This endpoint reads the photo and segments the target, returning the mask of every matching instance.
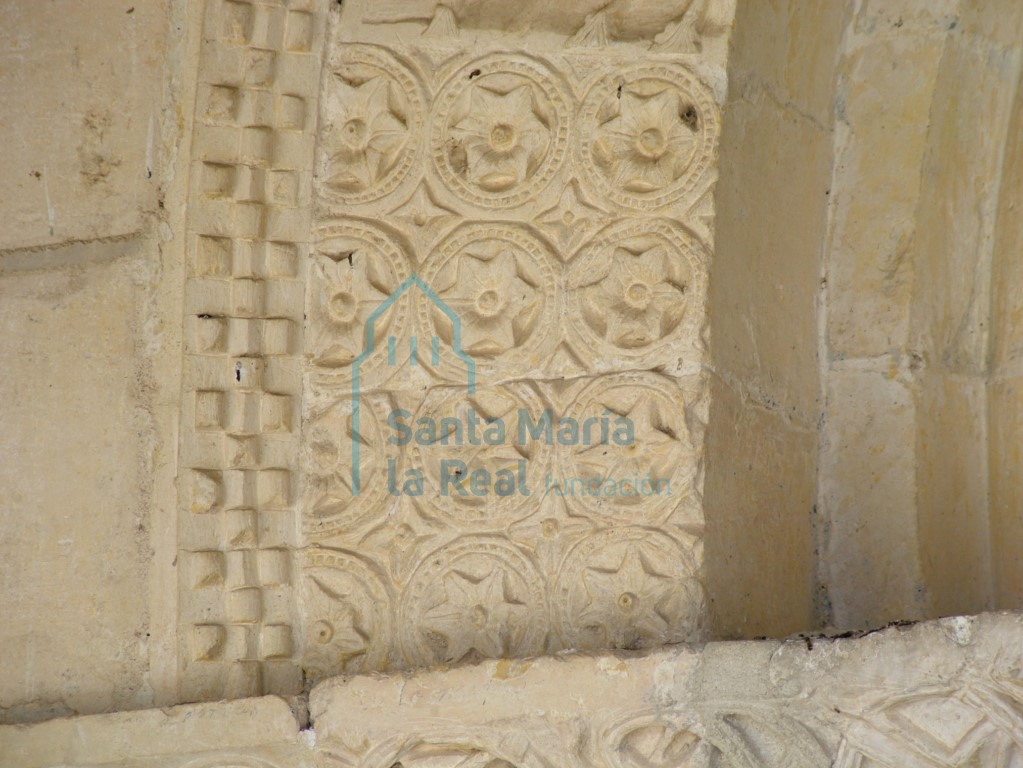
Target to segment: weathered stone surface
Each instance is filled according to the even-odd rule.
[[[887,622],[926,615],[926,596],[921,588],[924,581],[923,549],[917,529],[918,489],[914,480],[917,415],[912,384],[902,370],[873,371],[834,366],[829,374],[829,419],[821,459],[819,489],[822,518],[828,521],[821,575],[826,587],[834,627],[868,627]]]
[[[504,658],[504,672],[533,685],[520,656],[837,629],[1020,604],[1019,136],[1023,9],[1016,0],[871,1],[581,0],[565,3],[482,0],[174,0],[159,7],[96,0],[89,11],[8,3],[1,12],[0,89],[13,105],[0,154],[12,176],[0,200],[10,222],[0,240],[0,548],[3,615],[0,718],[10,721],[303,690],[311,678]],[[623,747],[566,759],[653,768],[689,754],[744,764],[811,761],[834,750],[839,720],[812,715],[821,743],[778,758],[755,725],[643,732]],[[859,714],[909,737],[924,759],[862,734],[835,758],[840,766],[960,762],[992,731],[980,725],[959,753],[943,752],[919,732],[928,706],[895,716],[876,701]],[[718,653],[735,667],[712,686],[775,696],[777,679],[742,672],[774,644],[731,655],[720,647],[666,653],[695,687]],[[407,762],[464,758],[463,740],[410,750]],[[234,762],[309,761],[311,752],[262,753],[254,741]],[[475,414],[506,429],[493,446],[467,437]],[[398,761],[393,743],[339,761]],[[514,766],[525,753],[503,743],[486,747]],[[549,412],[552,437],[519,435]],[[992,695],[987,681],[940,712]],[[598,746],[607,735],[571,722],[572,733]],[[395,446],[395,414],[419,437]],[[542,696],[587,698],[585,681]],[[981,764],[1018,760],[1005,743],[1001,757],[978,753]],[[635,430],[623,446],[610,436],[622,422]],[[229,759],[188,753],[178,763]],[[727,723],[763,718],[737,709]],[[496,494],[501,470],[513,492]]]
[[[0,456],[0,500],[3,555],[0,559],[0,610],[7,618],[0,627],[0,645],[6,662],[0,668],[0,707],[5,719],[21,720],[153,705],[152,691],[146,679],[150,627],[150,541],[151,467],[138,458],[156,450],[150,407],[152,358],[145,348],[152,340],[144,321],[149,305],[150,258],[139,239],[89,245],[73,245],[48,253],[50,269],[26,268],[19,254],[0,258]]]
[[[471,668],[423,673],[398,678],[364,677],[327,682],[313,690],[310,709],[319,748],[332,749],[359,767],[429,760],[502,760],[512,765],[658,765],[839,766],[978,765],[1011,766],[1023,757],[1018,740],[1023,722],[1014,708],[1020,701],[1018,637],[1023,625],[1018,615],[993,615],[974,618],[956,618],[844,640],[795,640],[785,643],[713,643],[701,648],[661,649],[642,656],[571,656],[520,662],[496,661]]]
[[[267,697],[209,704],[187,705],[166,709],[62,719],[31,726],[0,726],[0,765],[13,768],[47,768],[51,766],[182,766],[210,768],[227,765],[266,768],[286,765],[301,768],[315,764],[289,705],[279,698]]]
[[[814,620],[814,546],[813,513],[817,433],[736,391],[714,376],[708,445],[705,561],[710,616],[714,637],[733,638],[788,635],[811,626]]]
[[[1011,607],[1023,601],[1023,490],[1023,455],[1019,438],[1023,424],[1023,406],[1021,382],[1023,351],[1023,259],[1018,258],[1023,249],[1023,153],[1023,67],[1021,65],[1004,158],[992,268],[991,369],[988,384],[988,415],[991,533],[995,605],[999,607]]]
[[[273,697],[54,721],[36,726],[0,726],[0,765],[39,768],[62,765],[146,768],[153,766],[203,766],[376,768],[397,765],[617,766],[749,766],[753,768],[825,768],[977,765],[1013,768],[1023,759],[1019,638],[1023,616],[1004,614],[954,618],[847,639],[802,638],[786,642],[715,643],[631,653],[489,661],[473,666],[389,676],[359,676],[328,681],[313,689],[309,702],[310,727],[301,731],[284,701]]]
[[[816,600],[814,495],[820,415],[818,291],[833,138],[828,108],[837,52],[851,4],[833,3],[741,3],[737,9],[717,187],[716,248],[711,270],[709,307],[715,381],[708,432],[706,509],[708,586],[714,630],[727,637],[782,633],[813,626]]]
[[[160,163],[159,136],[165,67],[169,60],[166,40],[169,16],[165,4],[140,2],[135,7],[120,0],[96,0],[87,4],[38,3],[7,3],[0,12],[0,92],[11,107],[3,121],[0,163],[6,177],[0,196],[5,223],[0,250],[130,234],[142,228],[145,214],[157,208],[157,191],[167,169]]]
[[[706,407],[706,293],[722,67],[691,41],[672,46],[623,32],[627,40],[595,39],[600,51],[574,37],[540,59],[530,53],[532,37],[569,22],[540,6],[521,46],[459,40],[460,24],[478,21],[463,3],[464,14],[440,5],[434,18],[451,25],[417,40],[387,42],[355,5],[331,15],[315,165],[317,239],[308,270],[301,517],[307,549],[302,558],[306,668],[312,676],[554,652],[568,648],[646,647],[705,637],[699,472]],[[500,496],[501,473],[515,475],[512,493]],[[624,424],[632,435],[624,446],[609,433]],[[588,23],[595,28],[612,23],[611,7]],[[665,26],[687,13],[684,2],[665,15]],[[634,64],[634,47],[646,51],[644,62]],[[451,481],[455,463],[469,477]]]

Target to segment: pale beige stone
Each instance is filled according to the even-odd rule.
[[[1023,378],[1011,377],[990,382],[988,389],[990,444],[991,553],[994,584],[994,602],[997,607],[1017,605],[1023,598],[1023,499],[1023,485],[1020,468],[1023,463],[1023,446],[1018,438],[1019,430],[1023,428]]]
[[[761,402],[777,408],[808,426],[815,423],[818,410],[816,293],[819,285],[819,260],[830,159],[830,138],[827,132],[794,110],[783,108],[753,86],[753,93],[737,93],[725,113],[721,177],[718,184],[719,211],[716,221],[718,236],[710,283],[710,308],[715,367],[742,381]],[[758,142],[761,135],[776,137],[770,145]],[[799,217],[801,226],[793,226],[793,217]],[[815,215],[807,216],[807,209],[816,209]]]
[[[465,669],[391,677],[364,677],[326,682],[313,690],[309,707],[319,746],[360,765],[498,760],[517,766],[557,764],[667,765],[830,766],[989,765],[1013,765],[1019,758],[1019,715],[1005,707],[1020,698],[1016,647],[1021,625],[1018,615],[972,617],[960,617],[850,640],[800,639],[782,643],[712,643],[700,649],[662,649],[643,655],[551,658],[522,662],[496,661]]]
[[[507,695],[487,708],[477,669],[327,686],[344,693],[405,686],[434,708],[423,679],[473,730],[403,731],[407,702],[364,698],[366,713],[317,712],[331,737],[318,755],[274,703],[265,738],[242,736],[221,708],[171,714],[171,735],[147,747],[154,713],[107,721],[80,751],[66,722],[30,737],[63,751],[53,761],[99,764],[400,764],[499,758],[518,768],[540,760],[649,767],[681,762],[855,766],[1018,762],[991,700],[1018,701],[1010,668],[983,669],[1017,620],[979,619],[998,639],[973,642],[968,618],[792,662],[801,645],[690,646],[637,659],[519,661],[540,654],[878,626],[892,620],[1019,605],[1019,111],[1023,8],[1016,0],[871,1],[581,0],[565,3],[482,0],[174,0],[161,6],[101,1],[88,9],[12,3],[3,7],[1,91],[17,109],[5,118],[5,234],[0,239],[0,396],[0,548],[4,617],[0,715],[5,721],[299,691],[330,675],[502,659],[489,667]],[[627,451],[537,445],[451,452],[492,471],[528,459],[530,479],[628,470],[671,482],[678,495],[654,499],[497,499],[391,496],[385,467],[432,469],[447,455],[437,441],[388,454],[386,412],[401,405],[411,416],[461,417],[469,404],[516,426],[517,413],[635,418],[640,444]],[[365,360],[358,412],[351,389],[369,315],[413,273],[462,315],[460,334],[417,283],[378,319],[377,356]],[[818,680],[870,680],[872,688],[820,698]],[[479,390],[469,397],[456,340],[475,363]],[[925,692],[911,665],[935,668],[942,695]],[[224,732],[185,746],[194,719]],[[364,494],[353,496],[354,444],[364,462]],[[545,732],[522,707],[555,713],[556,729]],[[621,722],[581,718],[611,701]],[[482,730],[509,735],[473,745]],[[622,672],[621,702],[608,681]]]
[[[854,4],[845,0],[837,2],[802,2],[795,0],[783,0],[775,3],[741,2],[737,10],[731,62],[732,81],[741,88],[750,80],[764,89],[765,95],[826,130],[831,123],[835,70],[840,42],[851,18]]]
[[[1020,361],[1023,348],[1023,259],[1018,258],[1023,249],[1023,220],[1019,214],[1023,207],[1023,89],[1017,82],[1017,92],[1005,155],[992,270],[992,322],[991,373],[988,385],[988,408],[991,536],[994,577],[995,602],[998,607],[1011,607],[1023,600],[1023,499],[1020,495],[1023,454],[1018,436],[1023,405],[1020,400]]]
[[[927,597],[921,562],[925,554],[918,529],[917,428],[928,412],[915,406],[916,377],[923,361],[909,342],[915,283],[914,243],[922,180],[921,168],[928,141],[938,69],[958,13],[958,2],[905,2],[867,3],[860,8],[844,40],[836,84],[834,162],[828,197],[828,231],[825,242],[820,312],[825,400],[818,485],[822,560],[820,571],[826,596],[819,621],[842,628],[879,626],[893,619],[926,616]]]
[[[987,456],[986,384],[981,378],[953,376],[927,376],[919,387],[917,407],[931,415],[920,424],[917,437],[918,455],[919,530],[925,588],[928,593],[929,615],[943,615],[990,608],[993,603],[992,567],[992,532],[989,519]]]
[[[0,726],[0,765],[21,768],[43,768],[66,765],[85,766],[197,766],[243,765],[248,766],[310,766],[314,764],[289,705],[279,697],[189,705],[160,710],[60,719],[32,726]]]
[[[774,410],[764,407],[715,376],[712,380],[711,428],[708,437],[706,505],[707,524],[705,557],[710,616],[715,637],[785,636],[811,626],[815,618],[813,510],[817,435]]]
[[[124,714],[76,718],[31,726],[0,726],[0,764],[35,767],[66,765],[146,768],[158,766],[348,766],[501,764],[521,768],[550,765],[610,765],[624,768],[650,765],[747,766],[758,768],[951,765],[1014,766],[1020,759],[1018,639],[1023,619],[1017,614],[954,618],[847,639],[799,638],[787,642],[723,643],[594,656],[571,655],[524,660],[495,660],[457,669],[333,679],[314,688],[309,699],[310,726],[300,731],[285,702],[271,697]]]
[[[897,368],[884,371],[856,370],[850,366],[832,370],[829,376],[828,407],[829,416],[819,471],[819,510],[826,532],[820,557],[832,624],[843,629],[876,627],[900,619],[914,619],[927,615],[923,559],[927,550],[918,531],[917,510],[921,503],[914,475],[916,451],[915,430],[918,416],[911,377]]]
[[[723,62],[701,43],[725,31],[708,26],[719,3],[651,3],[625,18],[616,5],[564,8],[529,3],[513,15],[484,3],[397,5],[353,4],[330,16],[314,173],[316,240],[307,275],[301,514],[306,549],[301,558],[305,669],[315,680],[342,672],[406,668],[582,649],[649,647],[707,636],[702,576],[700,468],[706,408],[706,296]],[[635,444],[624,447],[590,432],[586,422],[608,419],[632,424]],[[473,446],[472,414],[500,420],[501,434],[491,446]],[[696,40],[661,40],[653,35],[680,19],[694,25]],[[421,15],[433,16],[421,37],[389,38],[380,24],[426,25]],[[454,490],[446,464],[457,460],[482,490]],[[511,496],[496,496],[496,480],[509,471],[518,476]],[[582,490],[611,481],[631,497]],[[414,439],[399,450],[395,414]],[[528,434],[545,416],[553,422],[553,435]],[[549,46],[561,34],[568,38],[541,59],[531,49]],[[578,436],[561,437],[562,418],[578,425]],[[638,490],[645,479],[658,492],[644,499]],[[478,28],[502,30],[501,37],[478,37]],[[509,28],[524,33],[510,48]],[[372,325],[376,348],[365,342]]]
[[[0,561],[0,610],[6,618],[0,630],[4,661],[0,669],[0,706],[7,719],[37,719],[70,713],[87,713],[152,705],[152,691],[146,677],[151,620],[149,610],[151,466],[139,459],[154,450],[154,433],[148,410],[152,373],[147,364],[145,329],[149,256],[139,239],[91,245],[73,245],[48,253],[53,269],[18,269],[18,255],[0,257],[0,402],[0,520],[4,554]]]
[[[863,9],[845,45],[837,82],[835,169],[830,186],[827,266],[827,342],[830,359],[869,358],[905,350],[908,342],[913,266],[910,254],[921,182],[921,172],[936,78],[956,2],[940,4],[915,0],[901,3],[874,3]]]
[[[168,15],[165,4],[141,2],[133,6],[120,0],[98,0],[88,3],[8,3],[0,13],[0,89],[8,106],[0,126],[4,139],[0,144],[0,163],[6,180],[0,198],[5,220],[0,249],[49,244],[134,233],[142,226],[145,214],[156,209],[159,186],[168,169],[161,166],[159,127],[167,49]]]

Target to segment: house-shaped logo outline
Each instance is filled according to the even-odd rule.
[[[375,321],[414,286],[418,288],[427,298],[451,320],[453,328],[452,347],[454,354],[466,364],[467,394],[474,395],[476,390],[476,362],[462,349],[461,334],[461,319],[417,274],[412,273],[370,314],[365,323],[365,350],[353,361],[352,376],[352,491],[355,496],[360,495],[361,481],[360,450],[361,438],[360,426],[361,416],[361,366],[376,350]]]

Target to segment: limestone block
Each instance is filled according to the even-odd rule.
[[[895,620],[921,618],[928,610],[923,577],[923,551],[918,530],[918,497],[916,467],[916,429],[918,421],[914,387],[909,372],[896,367],[883,371],[856,369],[851,364],[831,371],[828,380],[828,426],[821,457],[819,497],[820,513],[827,523],[820,560],[829,602],[831,624],[846,629],[878,627]]]
[[[70,765],[115,768],[309,767],[374,768],[397,765],[620,766],[749,766],[753,768],[836,768],[977,765],[1012,768],[1023,759],[1019,641],[1023,618],[1017,613],[948,619],[840,639],[806,636],[783,642],[714,643],[627,653],[494,660],[455,669],[331,679],[313,688],[308,701],[309,726],[302,731],[285,701],[272,697],[51,721],[35,726],[0,726],[0,765],[33,768]],[[291,703],[302,713],[307,702],[299,698]]]
[[[992,267],[992,337],[990,365],[994,374],[1018,371],[1019,362],[1023,355],[1023,261],[1017,257],[1023,248],[1023,223],[1019,214],[1023,201],[1023,90],[1017,85],[1016,101],[1012,108],[1003,163]]]
[[[707,532],[705,557],[710,615],[715,638],[783,636],[812,626],[814,609],[814,493],[817,434],[743,396],[719,378],[714,376],[708,444],[706,503]]]
[[[996,606],[1016,606],[1023,600],[1023,447],[1019,438],[1023,424],[1023,380],[1017,376],[997,379],[989,384],[988,392],[990,455],[990,505],[991,551]]]
[[[856,34],[850,33],[839,74],[835,145],[835,169],[830,191],[827,273],[827,339],[829,355],[836,359],[874,357],[905,348],[908,341],[912,290],[912,242],[920,190],[921,173],[936,77],[951,22],[931,3],[906,2],[896,9],[890,4],[876,4],[875,13],[857,21]]]
[[[47,768],[51,766],[122,766],[134,768],[173,766],[208,767],[231,765],[249,768],[309,768],[315,763],[299,732],[298,725],[288,704],[276,696],[227,702],[186,705],[160,710],[60,719],[32,726],[0,726],[0,766],[15,768]]]
[[[148,320],[152,257],[137,239],[117,242],[72,245],[46,253],[18,253],[0,257],[0,524],[3,555],[0,559],[0,646],[5,660],[0,670],[0,712],[5,720],[31,720],[72,713],[89,713],[153,705],[147,675],[151,631],[150,580],[151,471],[157,450],[150,410],[152,343]]]
[[[206,4],[189,198],[180,505],[180,655],[186,695],[199,697],[299,691],[303,678],[531,655],[570,648],[645,647],[706,636],[702,562],[702,443],[706,420],[707,286],[726,44],[732,9],[729,2],[613,3],[591,8],[530,3],[509,22],[507,6],[487,2],[292,4],[213,0]]]
[[[1023,406],[1020,402],[1020,361],[1023,350],[1023,261],[1019,257],[1023,244],[1023,228],[1019,211],[1023,205],[1023,89],[1018,89],[1005,157],[992,274],[992,325],[991,370],[988,391],[988,423],[990,446],[990,501],[996,606],[1017,606],[1023,599],[1023,501],[1019,494],[1023,455],[1020,450],[1020,416],[1023,412]]]
[[[557,50],[565,47],[592,48],[634,46],[636,51],[698,53],[707,60],[722,64],[727,56],[728,34],[735,11],[735,0],[581,0],[555,4],[529,0],[512,5],[495,0],[456,0],[452,3],[433,0],[354,0],[345,7],[345,28],[340,32],[347,41],[391,43],[397,38],[410,39],[423,36],[439,41],[470,37],[478,42],[525,40],[532,50]]]
[[[917,485],[920,502],[918,514],[924,579],[928,589],[931,615],[945,615],[989,609],[992,604],[992,583],[991,530],[987,513],[989,501],[987,462],[986,382],[978,377],[954,376],[932,376],[923,377],[918,393],[917,409],[930,415],[919,426],[917,436]]]
[[[760,767],[965,765],[1011,766],[1021,759],[1018,660],[1019,615],[958,618],[846,640],[801,639],[783,643],[713,643],[701,649],[661,649],[646,654],[487,662],[476,667],[395,677],[363,677],[325,682],[313,690],[310,707],[319,749],[329,750],[345,765],[502,763],[514,766],[571,765],[739,765]]]
[[[851,19],[854,4],[845,0],[838,2],[805,2],[801,0],[783,0],[771,3],[742,2],[737,12],[730,64],[733,83],[741,88],[748,82],[753,81],[781,106],[790,108],[821,127],[830,126],[834,86],[835,67],[842,37]]]
[[[951,37],[937,80],[931,135],[923,173],[923,190],[917,226],[916,263],[917,284],[913,321],[913,339],[928,364],[950,372],[980,375],[986,370],[989,340],[990,278],[1003,156],[1019,70],[1019,52],[1012,48],[994,48],[964,34]],[[977,132],[968,126],[979,122],[989,127]]]
[[[0,250],[127,234],[140,230],[146,213],[157,208],[157,193],[164,169],[157,167],[160,113],[167,56],[168,6],[163,3],[126,3],[121,0],[97,0],[87,3],[7,3],[0,14],[0,91],[9,107],[3,120],[0,162],[6,180],[0,195],[0,207],[5,213]]]
[[[311,675],[456,663],[490,657],[519,657],[571,648],[643,647],[703,637],[699,480],[707,266],[710,244],[707,226],[719,121],[714,75],[707,58],[659,50],[637,65],[608,39],[599,53],[572,41],[541,58],[493,44],[434,40],[378,47],[350,37],[360,13],[358,5],[334,15],[329,34],[314,182],[319,223],[308,274],[302,516],[307,552],[302,560],[306,666]],[[455,7],[448,22],[504,24],[480,2]],[[635,432],[627,447],[607,433],[625,424]],[[583,489],[621,486],[612,496]],[[498,483],[504,473],[513,485],[503,494]],[[450,471],[469,475],[452,484]]]
[[[816,297],[820,280],[820,243],[824,233],[826,204],[831,160],[831,135],[797,111],[780,105],[756,89],[744,94],[740,86],[733,94],[726,111],[722,141],[722,168],[716,194],[719,201],[716,226],[719,233],[710,283],[710,307],[715,366],[743,383],[761,402],[780,409],[809,426],[815,423],[818,406]],[[763,136],[774,137],[768,145],[759,138]]]

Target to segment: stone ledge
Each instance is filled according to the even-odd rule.
[[[951,618],[845,638],[815,638],[666,647],[649,652],[562,656],[520,661],[489,661],[475,666],[393,675],[372,675],[332,679],[313,688],[309,702],[313,728],[302,732],[284,700],[274,697],[182,706],[171,709],[70,718],[35,725],[0,727],[0,766],[220,766],[329,766],[447,768],[463,765],[539,768],[550,765],[608,766],[612,768],[663,768],[667,766],[890,766],[1016,766],[1023,755],[1023,613]]]

